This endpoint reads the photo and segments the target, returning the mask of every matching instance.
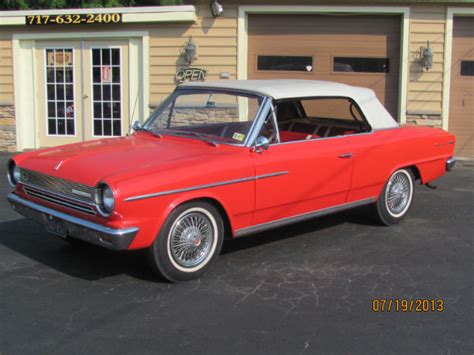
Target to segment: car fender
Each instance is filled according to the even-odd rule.
[[[162,227],[166,220],[172,212],[176,208],[181,205],[188,202],[198,200],[210,200],[214,201],[220,205],[226,214],[223,218],[227,217],[230,227],[231,232],[233,232],[233,219],[229,209],[225,201],[220,198],[216,192],[210,191],[202,192],[204,191],[190,191],[190,192],[178,194],[168,203],[166,207],[161,214],[157,217],[157,221],[155,229],[153,233],[155,237],[149,242],[150,246],[158,235]]]

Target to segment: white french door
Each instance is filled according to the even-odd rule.
[[[37,87],[39,109],[38,122],[40,147],[54,146],[106,137],[120,136],[126,133],[129,127],[128,68],[128,41],[59,41],[37,42],[36,48],[37,76],[38,80]]]

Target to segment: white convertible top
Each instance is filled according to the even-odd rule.
[[[335,82],[312,80],[221,80],[223,81],[200,82],[186,83],[179,86],[181,88],[214,88],[246,91],[269,96],[277,100],[280,99],[309,97],[347,97],[353,99],[359,106],[369,123],[373,129],[383,129],[399,127],[397,123],[377,98],[373,90],[367,88],[352,86]]]

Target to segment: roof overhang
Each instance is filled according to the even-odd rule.
[[[36,10],[4,11],[0,11],[0,24],[5,26],[26,25],[26,16],[47,15],[78,14],[113,14],[118,13],[122,15],[122,23],[155,23],[178,22],[196,22],[196,11],[194,6],[190,5],[184,5],[182,6],[161,6],[139,7],[93,8],[58,9]]]

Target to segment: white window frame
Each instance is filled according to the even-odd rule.
[[[409,64],[409,34],[410,8],[407,6],[305,6],[292,6],[284,5],[282,6],[251,5],[247,6],[239,6],[238,21],[238,60],[237,77],[241,80],[246,80],[248,73],[248,14],[290,14],[297,15],[320,14],[342,13],[391,15],[396,14],[401,15],[401,44],[399,78],[399,87],[398,110],[401,125],[406,123],[407,99]]]
[[[75,88],[76,84],[75,55],[75,48],[71,46],[72,47],[62,46],[48,46],[43,49],[44,65],[45,63],[44,72],[44,101],[45,136],[53,138],[58,138],[67,137],[65,138],[77,137],[77,121],[76,108],[74,110],[74,135],[64,134],[65,135],[55,134],[49,134],[49,128],[48,101],[48,94],[47,89],[48,85],[47,76],[47,54],[46,54],[48,50],[68,49],[72,49],[73,63],[72,67],[73,73],[73,104],[75,108],[76,106],[76,92]],[[58,120],[57,115],[57,102],[55,99],[56,107],[56,121]],[[56,133],[57,131],[57,121],[56,123]],[[67,101],[65,98],[63,101]],[[56,77],[55,82],[56,84]],[[67,132],[67,126],[66,129]]]
[[[36,41],[59,40],[115,40],[120,39],[129,41],[129,71],[140,75],[130,75],[128,96],[134,98],[138,95],[138,103],[135,108],[135,99],[129,100],[130,122],[148,117],[149,113],[149,31],[98,31],[96,32],[46,32],[14,33],[12,40],[14,85],[14,101],[16,113],[17,151],[39,148],[39,103],[36,93],[39,73],[35,55],[36,47]]]
[[[113,124],[111,129],[112,131],[112,135],[108,136],[104,135],[95,135],[94,130],[94,100],[93,95],[94,91],[93,72],[93,58],[92,49],[119,49],[120,63],[120,83],[119,81],[120,89],[120,112],[121,130],[120,134],[122,137],[124,133],[123,100],[123,63],[123,51],[121,46],[114,45],[108,46],[102,46],[98,45],[89,47],[91,51],[90,60],[90,88],[91,98],[90,102],[91,122],[91,134],[93,138],[109,138],[118,137],[113,135]],[[103,105],[102,107],[102,115],[101,120],[104,121],[103,112]],[[101,104],[103,104],[103,100],[100,100]],[[112,123],[113,121],[113,117],[111,117]],[[101,82],[101,89],[103,85]],[[112,92],[111,97],[112,99]],[[132,112],[129,113],[132,114]]]

